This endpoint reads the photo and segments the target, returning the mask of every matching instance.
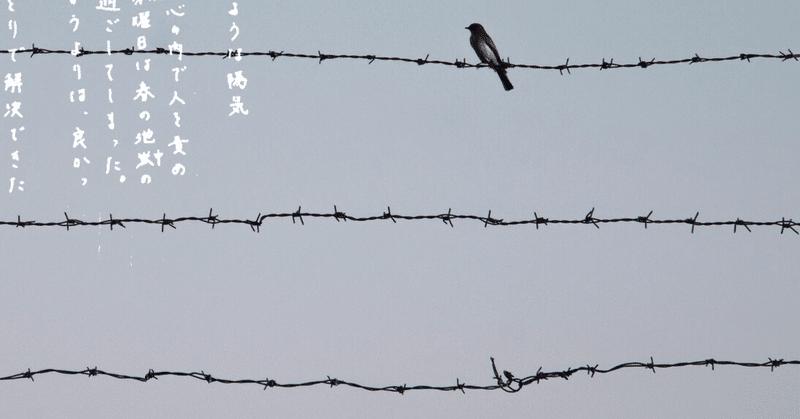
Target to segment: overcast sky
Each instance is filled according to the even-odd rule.
[[[84,56],[21,53],[2,56],[1,76],[21,74],[21,91],[3,90],[3,103],[22,105],[0,120],[0,220],[63,221],[64,213],[81,220],[207,216],[210,208],[222,219],[253,219],[257,214],[340,211],[353,216],[442,214],[448,211],[513,220],[534,218],[581,219],[593,208],[595,218],[643,217],[708,221],[800,219],[799,62],[770,59],[653,66],[646,69],[507,70],[514,89],[507,93],[492,70],[386,61],[294,58],[103,54]],[[698,227],[631,223],[496,227],[470,220],[377,221],[360,223],[305,217],[303,226],[286,218],[266,219],[258,234],[242,224],[178,223],[175,229],[131,222],[121,227],[0,227],[0,377],[47,368],[78,370],[95,367],[109,372],[142,376],[149,370],[207,373],[219,378],[301,382],[336,378],[369,386],[495,384],[490,361],[519,377],[589,365],[606,368],[626,362],[676,363],[710,358],[743,362],[800,359],[799,236],[776,227]],[[528,2],[237,1],[205,1],[117,1],[118,11],[98,10],[97,0],[2,4],[2,49],[36,46],[47,49],[166,48],[175,41],[187,52],[242,50],[246,51],[372,55],[477,63],[465,26],[482,22],[503,57],[520,64],[551,65],[676,59],[800,51],[800,5],[796,1]],[[31,380],[0,381],[0,402],[7,417],[491,417],[793,417],[800,409],[800,367],[789,364],[776,369],[727,366],[629,370],[541,382],[512,395],[499,391],[376,393],[341,386],[282,389],[166,377],[144,383],[111,378],[42,374]]]

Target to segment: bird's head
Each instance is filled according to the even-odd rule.
[[[481,31],[483,31],[484,30],[481,24],[477,23],[474,23],[465,28],[466,29],[470,30],[470,32]]]

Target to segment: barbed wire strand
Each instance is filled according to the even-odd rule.
[[[176,224],[183,222],[199,222],[212,225],[212,229],[218,224],[244,224],[250,226],[253,232],[258,232],[266,219],[279,218],[291,218],[293,223],[304,225],[304,218],[334,218],[337,222],[345,221],[365,222],[383,220],[391,220],[394,224],[399,220],[416,221],[437,219],[454,228],[453,220],[463,219],[481,222],[485,226],[508,226],[535,225],[537,230],[541,226],[557,224],[592,225],[599,229],[601,224],[614,223],[636,223],[644,225],[646,230],[650,224],[680,224],[691,225],[691,233],[694,233],[695,227],[732,226],[735,234],[738,227],[744,227],[748,232],[752,232],[751,227],[764,227],[771,226],[780,227],[780,234],[784,233],[787,229],[800,236],[796,228],[800,223],[784,217],[779,221],[748,221],[740,219],[725,221],[698,221],[699,211],[692,218],[676,219],[651,219],[653,210],[646,216],[623,218],[596,218],[594,214],[595,208],[588,212],[585,217],[577,219],[554,219],[542,217],[535,211],[533,219],[507,221],[493,217],[490,209],[487,216],[454,214],[451,207],[447,213],[424,215],[404,215],[392,213],[390,206],[380,215],[361,217],[350,216],[340,210],[334,204],[334,211],[330,213],[319,213],[303,212],[300,206],[295,212],[259,214],[253,220],[245,219],[223,219],[213,213],[213,208],[209,209],[208,216],[200,217],[193,216],[173,218],[167,218],[164,212],[161,218],[152,219],[134,218],[115,218],[111,213],[107,220],[89,221],[72,218],[64,211],[64,220],[47,222],[25,221],[18,215],[16,221],[0,221],[0,225],[19,227],[62,227],[68,230],[72,227],[91,226],[109,226],[111,231],[115,225],[126,228],[125,224],[139,223],[160,225],[163,233],[166,226],[177,229]]]
[[[236,384],[256,384],[268,388],[293,388],[328,385],[332,388],[341,385],[369,391],[394,392],[403,394],[407,391],[416,390],[459,391],[466,394],[465,390],[500,390],[510,393],[517,393],[524,387],[534,383],[538,384],[551,378],[562,378],[567,380],[574,374],[585,370],[591,378],[597,373],[604,374],[629,368],[640,368],[652,370],[661,369],[694,366],[710,366],[714,370],[715,365],[727,365],[751,368],[769,368],[773,372],[775,368],[785,365],[800,365],[800,360],[789,360],[768,358],[768,362],[761,363],[728,361],[718,361],[712,358],[703,360],[668,364],[656,364],[651,356],[650,362],[629,362],[617,365],[608,369],[601,369],[598,364],[593,367],[588,365],[561,371],[542,372],[541,366],[535,374],[520,378],[505,369],[502,376],[498,373],[494,358],[490,358],[495,384],[487,385],[477,385],[462,383],[457,377],[455,385],[445,386],[423,385],[391,385],[380,387],[369,386],[329,377],[320,380],[296,383],[281,383],[269,378],[261,379],[228,379],[215,377],[203,371],[195,372],[155,371],[151,369],[142,377],[103,371],[95,367],[82,370],[48,369],[33,371],[29,368],[26,372],[0,377],[0,381],[27,379],[34,381],[34,376],[48,374],[99,376],[101,375],[123,380],[133,380],[143,382],[165,376],[187,377],[205,381],[209,383]]]
[[[429,60],[429,54],[424,58],[410,58],[391,56],[344,54],[326,54],[319,51],[315,54],[294,53],[282,51],[254,52],[245,52],[237,50],[231,50],[224,52],[207,51],[203,52],[178,52],[172,49],[159,47],[151,50],[138,50],[133,47],[115,50],[87,50],[82,47],[78,50],[64,50],[40,48],[32,44],[30,48],[23,48],[7,50],[0,50],[0,53],[13,54],[30,52],[30,56],[52,54],[68,54],[78,57],[93,55],[102,55],[122,54],[126,55],[143,54],[195,56],[218,56],[224,58],[237,58],[249,56],[270,56],[273,61],[277,58],[300,58],[317,60],[320,65],[324,60],[345,59],[368,60],[370,65],[375,61],[390,61],[412,63],[419,65],[432,64],[452,66],[459,68],[475,68],[488,67],[484,63],[475,64],[467,63],[465,58],[461,60],[457,59],[453,61]],[[612,57],[608,62],[604,57],[601,63],[569,64],[569,57],[564,64],[552,65],[518,64],[512,63],[508,57],[503,63],[503,67],[548,70],[557,70],[563,75],[564,70],[570,75],[570,69],[597,68],[601,70],[625,68],[647,68],[654,65],[694,64],[707,62],[742,61],[750,62],[751,59],[779,59],[783,62],[790,60],[800,61],[800,54],[793,53],[791,49],[787,49],[788,53],[779,52],[778,54],[760,53],[741,53],[736,55],[717,57],[702,57],[695,53],[692,57],[680,59],[666,60],[657,60],[653,58],[648,61],[639,57],[638,62],[632,63],[615,63]]]

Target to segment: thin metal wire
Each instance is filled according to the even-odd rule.
[[[775,368],[785,365],[800,365],[800,360],[789,360],[768,358],[768,362],[758,363],[752,362],[718,361],[712,358],[703,360],[665,364],[656,364],[651,356],[650,362],[629,362],[617,365],[607,369],[601,369],[598,364],[593,367],[588,365],[561,371],[542,372],[542,367],[533,375],[519,378],[505,369],[502,376],[498,372],[494,358],[490,358],[495,384],[483,385],[464,384],[457,377],[455,385],[444,386],[424,385],[390,385],[379,387],[369,386],[329,377],[321,380],[293,383],[282,383],[272,379],[228,379],[215,377],[203,371],[195,372],[155,371],[151,369],[144,376],[137,376],[104,371],[95,367],[82,370],[46,369],[35,371],[28,370],[24,372],[0,377],[0,381],[27,379],[34,381],[34,376],[48,374],[99,376],[106,376],[122,380],[132,380],[144,382],[166,376],[193,378],[211,383],[236,384],[256,384],[268,388],[296,388],[323,385],[333,387],[341,385],[376,392],[392,392],[403,394],[407,391],[416,390],[458,391],[466,394],[465,390],[500,390],[511,393],[519,392],[523,387],[553,378],[562,378],[566,380],[575,373],[585,370],[591,378],[597,373],[604,374],[629,368],[639,368],[652,370],[655,374],[656,369],[674,368],[692,366],[711,366],[713,371],[716,364],[752,368],[769,368],[773,372]]]
[[[160,225],[163,233],[165,225],[176,230],[176,223],[189,222],[199,222],[212,225],[212,229],[218,224],[244,224],[250,226],[253,232],[258,232],[266,219],[281,218],[291,218],[293,223],[299,222],[304,226],[304,218],[332,218],[338,222],[345,221],[366,222],[384,220],[391,220],[394,224],[399,220],[413,221],[430,220],[440,220],[454,228],[453,220],[463,219],[477,221],[486,226],[511,226],[532,225],[536,227],[562,224],[581,225],[592,225],[599,229],[601,224],[614,223],[634,223],[643,225],[646,229],[653,224],[679,224],[690,225],[692,234],[696,227],[733,226],[733,232],[737,233],[737,228],[743,227],[750,233],[752,227],[779,227],[782,235],[787,229],[800,236],[796,228],[800,223],[784,217],[779,221],[748,221],[740,219],[724,221],[698,221],[699,211],[693,217],[678,219],[651,219],[653,211],[644,216],[621,218],[595,218],[593,208],[583,218],[571,219],[554,219],[542,217],[534,212],[534,218],[528,219],[507,221],[501,218],[492,217],[491,209],[485,216],[452,213],[452,207],[446,213],[423,215],[404,215],[393,213],[390,207],[380,215],[361,217],[350,216],[340,210],[334,204],[334,212],[322,213],[302,212],[301,206],[294,212],[259,214],[252,220],[246,219],[225,219],[213,214],[213,208],[209,210],[208,215],[203,217],[190,216],[167,218],[164,212],[161,218],[150,219],[140,218],[116,218],[110,214],[108,220],[88,221],[72,218],[65,212],[63,220],[41,222],[33,220],[23,221],[18,214],[16,221],[0,221],[0,226],[29,227],[62,227],[68,230],[72,227],[101,226],[108,225],[112,231],[114,226],[126,228],[126,224],[139,223]]]
[[[326,54],[319,51],[315,54],[270,51],[266,52],[256,51],[248,52],[239,50],[194,52],[179,52],[166,48],[159,47],[151,50],[138,50],[133,47],[114,50],[87,50],[82,47],[78,50],[64,50],[40,48],[32,44],[30,48],[23,48],[8,50],[0,50],[0,53],[13,54],[30,52],[30,56],[52,54],[68,54],[78,57],[103,54],[107,55],[120,54],[128,55],[139,54],[176,55],[192,57],[197,56],[216,56],[224,58],[236,58],[250,56],[270,56],[273,61],[277,58],[300,58],[317,60],[320,65],[324,60],[343,59],[368,60],[370,65],[375,61],[389,61],[411,63],[419,65],[432,64],[451,66],[458,68],[475,68],[488,67],[484,63],[475,64],[467,63],[466,59],[450,61],[438,60],[430,60],[428,55],[424,58],[410,58],[391,56],[381,56],[370,54],[363,55],[353,54]],[[646,68],[657,65],[693,64],[711,62],[736,61],[745,61],[749,62],[753,59],[778,59],[782,62],[792,60],[799,61],[800,55],[793,53],[791,49],[787,49],[788,53],[779,52],[778,54],[760,53],[741,53],[736,55],[715,57],[702,57],[695,53],[692,57],[680,59],[664,60],[643,60],[640,56],[637,62],[623,63],[615,63],[612,57],[608,62],[604,57],[600,63],[569,64],[569,57],[564,64],[552,65],[520,64],[512,63],[508,57],[502,64],[507,68],[518,68],[548,70],[567,71],[569,75],[571,69],[592,68],[597,68],[601,70],[625,68]]]

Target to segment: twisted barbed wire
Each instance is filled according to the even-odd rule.
[[[466,59],[450,61],[438,60],[430,60],[428,55],[424,58],[410,58],[391,56],[381,56],[370,54],[363,55],[353,54],[325,54],[318,50],[317,54],[294,53],[282,51],[278,52],[271,50],[267,52],[257,51],[248,52],[239,50],[230,50],[223,52],[208,51],[202,52],[184,52],[171,48],[157,48],[149,50],[138,50],[133,47],[114,50],[87,50],[82,47],[78,50],[64,50],[40,48],[32,44],[30,48],[23,48],[7,50],[0,50],[0,53],[20,54],[30,52],[30,56],[52,54],[68,54],[78,57],[103,54],[107,55],[118,54],[130,55],[137,54],[145,54],[193,56],[218,56],[224,58],[237,58],[249,56],[270,56],[273,61],[277,58],[300,58],[317,60],[320,65],[324,60],[345,59],[368,60],[370,65],[375,61],[390,61],[412,63],[419,65],[434,64],[452,66],[459,68],[480,68],[488,66],[482,63],[475,64],[467,63]],[[787,49],[788,53],[779,52],[778,54],[760,53],[741,53],[736,55],[716,57],[702,57],[695,53],[692,57],[680,59],[664,60],[657,60],[653,58],[648,61],[644,60],[640,56],[637,62],[625,63],[615,63],[612,57],[608,62],[604,57],[600,63],[569,64],[569,57],[564,64],[553,65],[520,64],[512,63],[508,57],[503,63],[503,67],[548,70],[558,70],[562,75],[565,70],[570,74],[570,69],[597,68],[601,70],[625,68],[647,68],[654,65],[694,64],[706,62],[741,61],[750,62],[751,59],[779,59],[783,62],[793,59],[797,62],[800,56]]]
[[[597,373],[604,374],[629,368],[640,368],[652,370],[661,369],[694,366],[711,366],[713,371],[716,365],[728,365],[751,368],[769,368],[772,372],[775,368],[785,365],[800,365],[800,360],[768,359],[769,361],[761,363],[728,361],[718,361],[712,358],[698,361],[681,362],[669,364],[656,364],[651,356],[650,362],[629,362],[617,365],[608,369],[601,369],[597,363],[594,367],[588,365],[561,371],[542,372],[542,367],[533,375],[519,378],[505,369],[502,376],[498,373],[494,358],[490,358],[495,384],[477,385],[462,383],[457,377],[455,385],[444,386],[424,385],[391,385],[379,387],[369,386],[329,377],[320,380],[294,383],[282,383],[270,378],[258,379],[228,379],[215,377],[203,371],[193,372],[155,371],[151,369],[143,377],[103,371],[95,367],[82,370],[46,369],[35,371],[28,370],[21,373],[0,377],[0,381],[27,379],[34,381],[34,376],[46,374],[83,375],[90,377],[101,375],[123,380],[132,380],[143,382],[165,376],[187,377],[205,381],[209,383],[238,384],[256,384],[268,388],[295,388],[327,385],[332,388],[340,385],[375,392],[392,392],[403,394],[407,391],[417,390],[460,391],[465,394],[465,390],[500,390],[510,393],[517,393],[524,387],[534,383],[538,384],[551,378],[561,378],[568,380],[575,372],[586,371],[591,378]]]
[[[644,225],[645,229],[651,224],[680,224],[691,225],[691,233],[694,233],[695,227],[732,226],[735,234],[738,227],[744,227],[748,232],[752,232],[751,227],[763,227],[772,226],[779,227],[782,235],[787,228],[799,236],[800,234],[795,228],[800,223],[784,217],[779,221],[748,221],[740,219],[725,221],[698,221],[699,211],[693,217],[681,219],[651,219],[653,211],[644,216],[621,218],[596,218],[594,214],[595,208],[588,212],[585,217],[577,219],[554,219],[542,217],[534,211],[534,218],[530,219],[506,221],[500,218],[493,218],[491,209],[486,216],[452,213],[452,207],[447,213],[424,215],[404,215],[393,213],[390,207],[380,215],[361,217],[350,216],[340,210],[335,205],[332,213],[322,213],[302,212],[301,205],[295,212],[259,214],[252,220],[246,219],[225,219],[213,214],[213,208],[210,209],[207,216],[201,217],[190,216],[186,217],[168,218],[164,212],[161,218],[152,219],[134,218],[115,218],[111,213],[107,220],[89,221],[72,218],[64,211],[64,220],[44,222],[35,221],[23,221],[18,214],[16,221],[0,221],[0,225],[19,227],[65,227],[68,231],[71,227],[90,226],[109,226],[111,231],[115,225],[126,228],[125,224],[135,223],[154,224],[160,225],[163,233],[166,226],[177,228],[175,224],[183,222],[199,222],[212,225],[212,229],[218,224],[244,224],[250,226],[253,232],[258,232],[266,219],[279,218],[291,218],[293,223],[299,220],[300,224],[304,226],[304,218],[334,218],[337,222],[345,221],[365,222],[383,220],[391,220],[394,224],[399,220],[415,221],[426,220],[440,220],[454,228],[453,220],[464,219],[482,222],[485,226],[510,226],[535,225],[536,229],[553,224],[593,225],[599,230],[600,224],[611,223],[636,223]]]

